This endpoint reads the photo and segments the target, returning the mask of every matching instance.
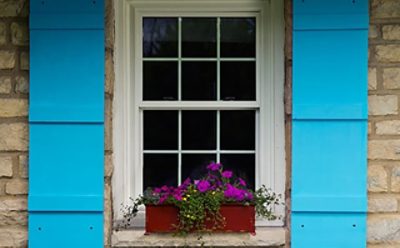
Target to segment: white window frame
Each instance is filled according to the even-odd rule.
[[[113,146],[114,154],[113,158],[114,170],[112,181],[114,216],[115,221],[122,220],[121,205],[126,205],[130,203],[129,197],[133,198],[142,193],[142,178],[141,143],[142,137],[139,106],[143,109],[159,109],[159,104],[141,101],[142,90],[141,85],[142,69],[142,61],[137,54],[141,54],[141,33],[134,30],[141,30],[141,18],[146,15],[159,16],[203,16],[207,15],[220,16],[235,16],[235,12],[246,13],[254,13],[257,17],[257,78],[257,101],[241,102],[187,102],[183,103],[165,102],[162,110],[178,108],[187,110],[202,109],[235,109],[239,106],[244,109],[260,108],[258,123],[256,150],[256,187],[263,184],[274,191],[284,196],[285,188],[284,109],[284,33],[283,0],[116,0],[115,5],[116,22],[115,51],[115,83],[113,109]],[[258,221],[257,225],[280,226],[284,225],[282,220],[274,221]],[[284,207],[278,207],[277,211],[280,215],[284,215]]]

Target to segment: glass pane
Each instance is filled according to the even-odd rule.
[[[216,18],[182,18],[182,57],[216,57]]]
[[[143,187],[144,190],[150,187],[159,187],[165,185],[172,186],[176,186],[178,183],[177,177],[178,177],[178,154],[144,154]]]
[[[224,166],[224,170],[231,170],[235,173],[234,174],[243,179],[247,182],[248,189],[249,188],[254,190],[255,186],[255,154],[221,154],[221,162]]]
[[[255,100],[256,92],[256,73],[255,62],[221,62],[221,99],[226,101],[233,100]]]
[[[221,111],[220,116],[220,132],[221,150],[255,150],[255,111]]]
[[[144,111],[143,115],[144,121],[143,120],[144,138],[144,150],[178,150],[178,111]]]
[[[216,100],[216,79],[217,75],[216,68],[216,62],[182,62],[182,100]]]
[[[177,62],[150,62],[146,61],[148,62],[143,62],[143,100],[177,100],[178,84],[178,66]]]
[[[182,111],[182,150],[216,150],[216,111]]]
[[[143,18],[143,57],[177,57],[178,55],[178,19],[176,18]]]
[[[207,171],[206,166],[212,162],[216,162],[216,155],[214,154],[183,154],[182,157],[182,181],[189,177],[192,179],[198,179],[206,175]]]
[[[256,43],[256,23],[255,18],[221,18],[221,57],[255,57]]]

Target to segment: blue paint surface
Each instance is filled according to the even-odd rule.
[[[104,0],[30,0],[30,12],[33,13],[53,13],[51,14],[58,13],[96,13],[104,16]],[[58,21],[63,22],[63,19]]]
[[[29,214],[29,247],[52,248],[56,247],[59,248],[80,248],[103,247],[103,216],[102,212],[93,212],[89,213],[83,212],[37,212]]]
[[[347,121],[318,120],[314,121],[294,121],[292,131],[293,136],[292,161],[292,211],[343,211],[345,212],[365,211],[367,206],[366,175],[367,131],[367,125],[366,121]]]
[[[293,0],[293,30],[320,30],[349,29],[368,29],[369,18],[368,11],[368,0]]]
[[[294,0],[293,47],[293,96],[292,157],[292,185],[291,248],[366,248],[367,176],[367,129],[368,107],[367,95],[368,43],[368,0]]]
[[[319,213],[297,212],[292,214],[291,219],[291,240],[292,238],[291,247],[294,248],[366,248],[366,213]]]
[[[104,49],[104,0],[30,0],[30,104],[29,115],[30,129],[28,210],[29,214],[29,247],[103,247],[104,171]]]
[[[103,124],[58,124],[50,123],[42,124],[34,123],[30,125],[30,137],[29,164],[34,166],[30,172],[29,205],[29,210],[59,210],[63,211],[74,210],[103,210],[103,205],[102,198],[103,194],[104,170],[104,136],[103,138],[104,129]],[[83,205],[81,201],[86,202]],[[61,200],[64,196],[65,200]]]
[[[293,119],[305,119],[366,119],[368,115],[367,108],[367,81],[368,69],[367,64],[368,38],[368,34],[367,30],[356,30],[329,31],[300,32],[294,32],[293,49]]]
[[[30,121],[81,122],[103,122],[104,118],[104,49],[104,32],[101,30],[31,30],[30,37],[30,82],[31,86],[30,93],[30,112],[29,117]]]

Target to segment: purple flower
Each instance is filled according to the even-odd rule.
[[[169,196],[166,195],[162,196],[159,200],[159,204],[161,204],[165,202],[167,199],[168,197]]]
[[[182,200],[182,196],[179,194],[174,194],[173,196],[176,200],[181,201]]]
[[[208,169],[212,171],[216,171],[220,169],[222,165],[221,163],[212,163],[208,165],[207,168]]]
[[[161,189],[159,188],[155,188],[153,191],[153,193],[161,193]]]
[[[204,180],[200,180],[197,185],[197,189],[201,192],[205,192],[205,191],[209,190],[210,186],[210,183],[208,181]]]
[[[165,185],[161,187],[161,190],[165,192],[167,192],[169,190],[168,186]]]
[[[239,189],[230,184],[227,184],[227,187],[225,191],[224,192],[224,196],[227,198],[231,198],[237,201],[241,201],[245,199],[247,194],[247,191],[245,190]]]
[[[231,172],[233,171],[223,171],[221,175],[223,176],[221,177],[227,178],[231,178],[233,173]]]
[[[241,185],[242,186],[246,186],[246,183],[242,178],[238,178],[240,186]]]

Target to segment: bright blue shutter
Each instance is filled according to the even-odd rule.
[[[29,165],[29,196],[28,200],[29,222],[29,247],[103,247],[103,212],[104,102],[104,0],[30,0],[30,108],[29,112],[30,134]]]
[[[367,165],[367,76],[368,32],[368,0],[294,0],[293,53],[293,97],[292,164],[292,214],[291,218],[292,248],[359,248],[366,247],[366,222],[367,200],[366,175]]]

